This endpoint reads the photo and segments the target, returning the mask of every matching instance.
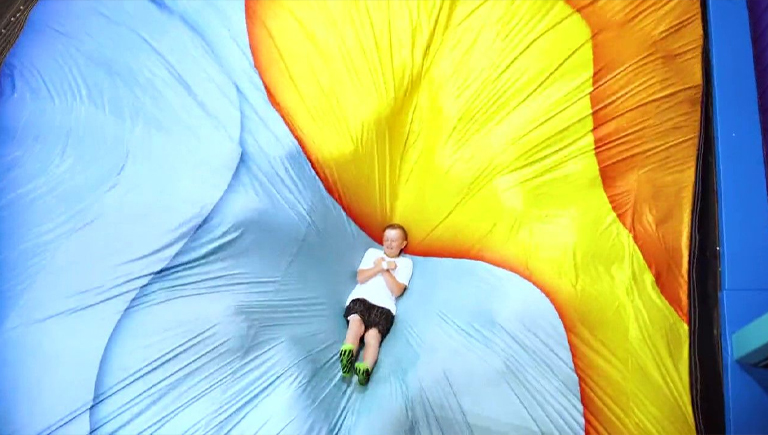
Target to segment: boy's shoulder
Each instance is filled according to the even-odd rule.
[[[367,249],[364,255],[384,255],[384,251],[381,249],[375,247],[371,247]]]
[[[373,261],[373,259],[377,258],[384,255],[384,251],[380,249],[374,248],[376,247],[371,247],[366,250],[362,257],[364,260],[368,260]]]
[[[402,254],[397,258],[394,260],[401,263],[407,263],[411,265],[413,264],[412,259],[408,256],[406,254]]]

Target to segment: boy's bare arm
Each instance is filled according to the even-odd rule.
[[[401,296],[404,292],[406,286],[397,280],[393,274],[388,270],[382,271],[382,275],[390,292],[397,298]]]
[[[383,270],[380,263],[370,268],[358,269],[357,274],[357,280],[360,285],[368,281],[374,277]]]

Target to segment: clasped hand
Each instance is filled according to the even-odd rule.
[[[393,271],[397,268],[397,263],[394,261],[386,261],[386,266],[384,267],[388,270]],[[381,258],[377,258],[374,262],[375,266],[379,267],[380,268],[382,267],[382,263],[384,263],[384,257],[379,257]]]

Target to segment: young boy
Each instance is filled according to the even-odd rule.
[[[344,315],[348,325],[346,337],[339,353],[342,375],[346,377],[352,375],[353,367],[360,385],[367,385],[377,360],[380,346],[393,325],[396,312],[396,299],[402,295],[408,285],[411,278],[413,267],[411,259],[400,256],[408,241],[407,233],[404,227],[398,224],[389,224],[384,230],[382,246],[383,250],[371,248],[366,252],[358,268],[357,275],[357,284],[347,299]],[[363,361],[355,363],[361,338],[364,342]]]

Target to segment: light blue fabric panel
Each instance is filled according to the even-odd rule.
[[[577,380],[562,323],[545,295],[522,278],[482,262],[414,257],[414,273],[410,288],[399,302],[397,318],[368,387],[340,377],[337,355],[345,330],[343,303],[355,284],[355,269],[366,249],[377,244],[361,232],[326,192],[294,139],[267,99],[249,52],[242,2],[152,2],[116,1],[43,1],[34,10],[25,31],[3,67],[0,108],[0,224],[2,239],[0,303],[0,433],[262,433],[267,434],[498,433],[584,433],[584,421]]]

